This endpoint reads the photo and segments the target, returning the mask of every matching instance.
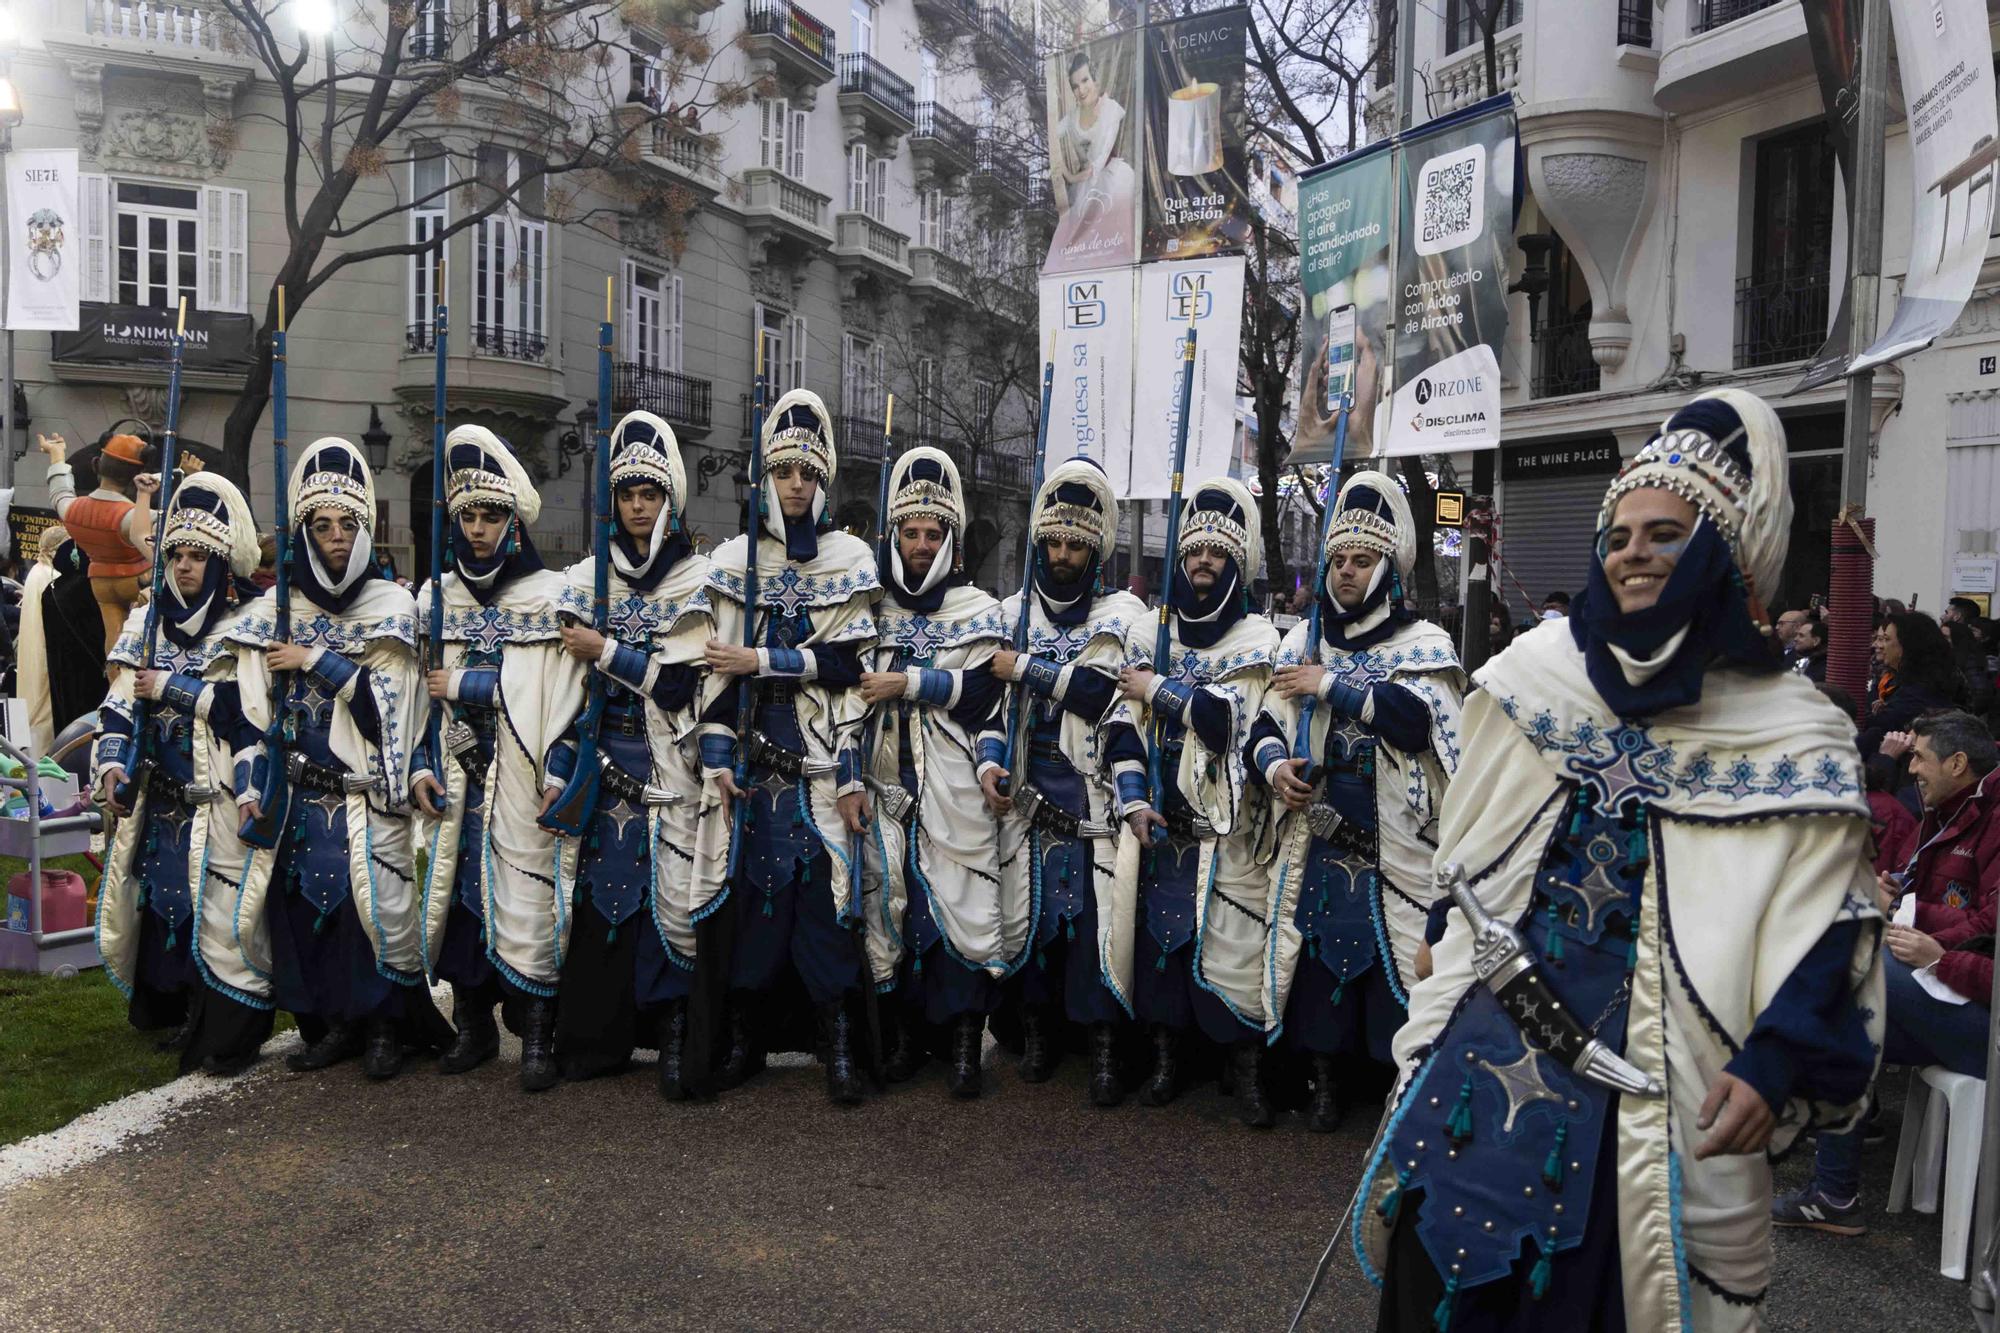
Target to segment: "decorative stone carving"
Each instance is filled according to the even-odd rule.
[[[749,238],[751,289],[758,298],[778,304],[794,304],[802,289],[810,259],[772,232],[752,233]]]
[[[107,116],[98,147],[100,166],[148,171],[165,175],[204,180],[222,163],[216,161],[205,118],[163,111],[120,109]]]
[[[156,429],[164,429],[168,396],[167,387],[163,385],[127,385],[122,390],[128,416],[145,422]]]
[[[1942,337],[1947,338],[2000,334],[2000,289],[1989,288],[1975,291],[1966,304],[1956,322]]]

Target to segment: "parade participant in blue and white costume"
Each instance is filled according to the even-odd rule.
[[[637,410],[624,416],[612,434],[609,476],[616,524],[612,540],[607,635],[591,628],[595,557],[579,561],[568,570],[561,601],[564,650],[604,677],[606,700],[596,737],[603,778],[591,827],[584,838],[563,840],[575,884],[570,941],[557,1009],[556,1056],[566,1078],[581,1078],[622,1068],[635,1046],[659,1043],[661,1091],[679,1099],[687,998],[694,961],[693,911],[720,889],[720,867],[713,856],[702,859],[703,883],[695,875],[701,775],[694,708],[704,646],[713,633],[707,590],[708,560],[693,553],[683,522],[689,491],[675,434],[665,419]],[[553,803],[574,771],[577,738],[571,725],[548,754],[545,807]]]
[[[831,527],[827,497],[838,467],[831,420],[817,394],[795,388],[782,396],[765,421],[762,478],[766,515],[758,553],[758,648],[744,647],[743,622],[748,535],[732,538],[714,552],[710,583],[716,628],[705,654],[710,669],[701,746],[712,801],[750,800],[740,880],[730,886],[735,937],[729,958],[711,960],[728,968],[730,1048],[718,1078],[727,1087],[759,1068],[766,1038],[762,1001],[791,967],[819,1014],[829,1097],[840,1104],[858,1101],[863,1089],[854,1061],[855,1007],[863,986],[892,984],[891,950],[877,943],[865,971],[856,925],[878,935],[886,924],[863,903],[856,845],[869,820],[859,748],[867,707],[857,691],[862,655],[876,638],[870,603],[880,590],[875,565],[864,543]],[[735,737],[738,676],[757,677],[753,736]],[[733,770],[738,740],[751,745],[749,792],[736,791]],[[697,970],[712,964],[705,950],[697,958]],[[727,818],[715,821],[728,841]]]
[[[1149,611],[1132,594],[1097,592],[1102,563],[1115,543],[1118,502],[1100,465],[1079,456],[1052,469],[1035,499],[1030,522],[1036,546],[1026,654],[1005,646],[994,654],[992,672],[1016,686],[1003,707],[1011,710],[1020,691],[1027,691],[1028,719],[1019,743],[1027,758],[1023,782],[1011,787],[1005,766],[1005,713],[980,740],[980,782],[989,806],[1003,818],[1000,844],[1003,890],[1010,896],[1028,895],[1035,911],[1031,954],[1013,983],[1023,1031],[1022,1078],[1034,1083],[1050,1078],[1063,1041],[1062,1019],[1087,1026],[1092,1060],[1091,1093],[1096,1105],[1116,1105],[1123,1097],[1116,1050],[1118,1025],[1131,1014],[1135,893],[1120,893],[1117,858],[1135,858],[1151,824],[1143,744],[1131,722],[1110,720],[1119,670],[1151,659]],[[1018,592],[1001,605],[1010,641],[1023,610]]]
[[[1801,1131],[1849,1123],[1865,1102],[1881,1037],[1880,918],[1866,850],[1871,828],[1851,722],[1783,663],[1760,598],[1775,594],[1792,522],[1783,427],[1767,403],[1727,388],[1691,400],[1621,472],[1605,496],[1588,590],[1567,619],[1540,626],[1483,669],[1467,709],[1463,760],[1442,816],[1438,863],[1460,865],[1484,913],[1518,933],[1544,994],[1503,1005],[1476,975],[1474,930],[1456,905],[1394,1048],[1403,1078],[1355,1207],[1357,1255],[1385,1289],[1379,1327],[1392,1330],[1691,1329],[1703,1333],[1755,1329],[1770,1270],[1771,1159]],[[1547,1031],[1521,1004],[1558,1005],[1630,1068],[1587,1079],[1547,1049]]]
[[[1031,907],[1026,893],[1006,896],[1000,876],[997,824],[983,804],[967,798],[977,785],[974,738],[991,723],[1002,692],[988,664],[1006,636],[995,599],[968,584],[960,562],[966,520],[958,470],[947,454],[918,446],[898,457],[890,481],[886,539],[878,556],[887,592],[877,610],[879,635],[873,670],[861,676],[861,694],[875,709],[868,775],[876,815],[864,844],[869,889],[902,952],[896,1035],[886,1071],[891,1079],[907,1078],[925,1057],[927,1028],[949,1028],[951,1057],[947,1088],[958,1099],[978,1097],[985,1020],[998,1002],[1000,981],[1024,955]]]
[[[435,974],[452,983],[457,1039],[439,1062],[442,1073],[463,1073],[497,1054],[496,1003],[522,1039],[521,1087],[541,1091],[560,1079],[554,1053],[555,999],[571,924],[569,866],[558,854],[558,839],[537,822],[545,795],[543,764],[554,737],[581,704],[583,665],[563,652],[558,615],[565,580],[544,567],[528,530],[540,513],[540,495],[504,441],[482,426],[460,425],[446,437],[450,572],[443,575],[444,668],[428,673],[425,685],[433,707],[446,709],[441,755],[419,754],[411,782],[423,812],[419,836],[428,853],[423,918],[425,949]],[[429,633],[429,583],[416,599],[419,634]]]
[[[133,607],[108,659],[112,680],[101,710],[94,769],[99,803],[122,816],[112,835],[98,894],[97,943],[109,977],[127,998],[134,1027],[181,1029],[161,1047],[181,1050],[181,1069],[228,1076],[249,1067],[272,1027],[268,942],[257,918],[236,929],[246,853],[236,834],[242,817],[231,784],[239,757],[246,771],[258,737],[244,714],[229,631],[240,613],[231,574],[247,577],[257,564],[257,530],[241,493],[227,480],[197,472],[184,477],[172,496],[160,555],[166,564],[154,670],[141,668],[145,607]],[[131,811],[120,810],[112,794],[126,779],[133,747],[134,697],[151,699],[149,768],[133,795]]]
[[[1264,1074],[1263,965],[1267,949],[1268,858],[1258,857],[1271,819],[1265,791],[1247,781],[1244,752],[1269,684],[1280,636],[1267,619],[1250,611],[1250,572],[1263,568],[1255,499],[1241,483],[1224,478],[1202,483],[1186,503],[1179,532],[1168,669],[1130,668],[1121,674],[1119,712],[1160,748],[1167,836],[1143,851],[1136,866],[1139,924],[1133,1000],[1137,1019],[1150,1027],[1156,1057],[1145,1098],[1163,1106],[1179,1092],[1181,1044],[1192,1031],[1234,1050],[1236,1094],[1244,1123],[1263,1128],[1274,1123]]]
[[[1271,941],[1264,971],[1264,1019],[1313,1061],[1310,1129],[1330,1132],[1341,1118],[1339,1061],[1352,1056],[1387,1061],[1392,1037],[1400,1025],[1427,919],[1436,816],[1458,762],[1465,679],[1449,636],[1435,624],[1415,619],[1403,598],[1416,561],[1416,528],[1400,485],[1383,473],[1363,471],[1338,492],[1319,581],[1321,644],[1309,646],[1310,618],[1287,633],[1264,711],[1251,739],[1251,769],[1283,803],[1271,891]],[[1315,696],[1307,760],[1292,757],[1302,699]]]
[[[281,735],[289,802],[276,848],[254,851],[245,887],[246,910],[268,922],[278,1003],[296,1015],[307,1046],[286,1061],[295,1070],[319,1069],[360,1054],[367,1077],[385,1080],[400,1071],[405,1046],[437,1048],[451,1037],[424,984],[407,780],[425,709],[411,595],[379,575],[372,558],[371,535],[376,509],[372,473],[355,445],[327,437],[306,449],[288,480],[290,512],[297,527],[290,540],[291,640],[275,641],[275,589],[252,607],[235,630],[246,711],[262,733],[270,727],[272,672],[282,673]],[[261,754],[255,791],[268,791],[261,769],[275,757]]]

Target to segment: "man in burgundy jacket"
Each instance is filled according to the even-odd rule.
[[[1985,1078],[1997,911],[2000,907],[2000,783],[2000,752],[1983,722],[1968,713],[1951,709],[1920,716],[1909,735],[1910,768],[1926,807],[1915,850],[1901,878],[1880,876],[1884,913],[1911,924],[1891,924],[1887,929],[1885,1064],[1941,1065],[1958,1073]],[[1864,1232],[1859,1205],[1859,1157],[1862,1129],[1819,1136],[1813,1182],[1773,1203],[1773,1222],[1847,1235]]]

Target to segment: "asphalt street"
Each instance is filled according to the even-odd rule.
[[[647,1069],[530,1098],[517,1092],[508,1060],[452,1080],[415,1063],[398,1081],[371,1086],[354,1064],[306,1076],[265,1065],[234,1095],[202,1104],[115,1154],[0,1194],[0,1229],[10,1256],[0,1267],[0,1329],[397,1328],[1283,1329],[1354,1181],[1374,1116],[1358,1109],[1336,1135],[1309,1135],[1296,1115],[1268,1134],[1243,1130],[1210,1086],[1168,1107],[1089,1108],[1079,1061],[1042,1086],[1022,1085],[999,1050],[988,1048],[988,1096],[968,1105],[948,1101],[939,1067],[855,1110],[827,1106],[817,1066],[793,1061],[713,1105],[664,1105]],[[1879,1212],[1894,1148],[1892,1141],[1869,1152],[1872,1232],[1860,1240],[1782,1233],[1766,1325],[1775,1330],[1970,1328],[1963,1287],[1937,1275],[1937,1219]],[[1372,1293],[1343,1253],[1308,1322],[1313,1329],[1372,1329]]]

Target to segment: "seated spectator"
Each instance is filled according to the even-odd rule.
[[[1913,738],[1907,733],[1896,733],[1884,738],[1876,756],[1865,762],[1866,795],[1871,809],[1872,831],[1875,852],[1872,864],[1878,875],[1901,872],[1916,849],[1919,819],[1897,795],[1899,788],[1909,784],[1903,758],[1913,746]],[[1817,688],[1851,719],[1856,716],[1853,698],[1842,689],[1821,681]]]
[[[1891,615],[1876,638],[1884,670],[1881,693],[1858,741],[1864,761],[1874,755],[1884,734],[1910,730],[1916,719],[1924,714],[1954,707],[1959,691],[1959,675],[1952,649],[1935,621],[1919,611]]]
[[[1792,668],[1816,684],[1825,682],[1828,665],[1826,628],[1823,622],[1816,617],[1808,616],[1799,624],[1793,638]]]
[[[1941,1066],[1980,1079],[1986,1075],[1997,898],[2000,893],[2000,817],[1993,814],[2000,783],[1988,779],[2000,762],[2000,750],[1983,724],[1969,714],[1955,710],[1924,715],[1915,722],[1910,762],[1925,808],[1918,849],[1904,875],[1877,878],[1882,907],[1895,923],[1886,928],[1884,1065]],[[1859,1126],[1845,1133],[1819,1135],[1813,1179],[1806,1187],[1773,1202],[1773,1222],[1845,1235],[1861,1235],[1859,1157],[1864,1132]]]

